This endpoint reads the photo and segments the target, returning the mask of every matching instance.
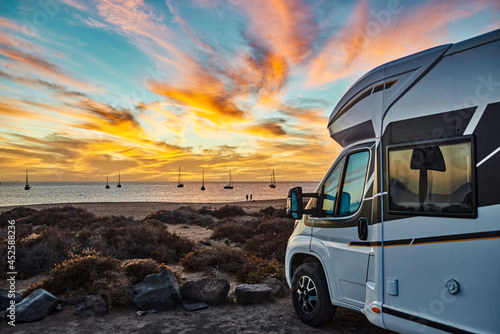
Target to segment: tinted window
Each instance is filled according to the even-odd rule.
[[[349,156],[346,169],[345,176],[342,189],[339,213],[340,215],[344,215],[354,213],[360,207],[363,196],[366,175],[369,159],[369,151],[363,151],[361,152],[355,153]]]
[[[323,210],[326,215],[333,215],[334,213],[336,198],[339,184],[344,164],[344,157],[337,165],[332,172],[324,184],[324,189],[325,197],[323,201]]]
[[[472,194],[472,145],[470,141],[463,142],[434,143],[425,145],[388,148],[389,172],[389,210],[401,211],[433,213],[473,213]]]

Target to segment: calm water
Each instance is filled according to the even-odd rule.
[[[110,189],[105,189],[105,184],[101,182],[36,182],[30,183],[31,187],[28,191],[24,190],[24,182],[2,182],[0,186],[0,206],[28,205],[35,204],[62,203],[95,202],[161,202],[216,203],[246,201],[245,196],[252,194],[254,200],[285,199],[290,188],[297,186],[302,186],[304,192],[314,192],[318,182],[278,182],[276,189],[270,189],[267,182],[244,182],[234,183],[234,190],[223,189],[225,184],[220,182],[205,183],[206,191],[200,191],[201,184],[194,182],[185,182],[183,188],[177,188],[175,183],[128,182],[122,183],[122,188],[117,188],[115,183],[110,183]]]

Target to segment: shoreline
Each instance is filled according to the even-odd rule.
[[[205,206],[213,209],[217,209],[229,205],[239,206],[249,213],[255,213],[266,207],[271,206],[277,209],[286,208],[286,199],[278,199],[276,200],[238,201],[238,202],[212,203],[199,203],[177,202],[98,202],[60,203],[24,205],[8,206],[0,206],[0,213],[8,211],[16,207],[26,207],[38,210],[54,207],[72,206],[86,209],[98,216],[119,216],[132,217],[139,220],[143,219],[151,213],[162,210],[166,210],[171,211],[183,206],[189,206],[196,210]]]

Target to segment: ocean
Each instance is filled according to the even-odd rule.
[[[165,202],[188,203],[220,203],[246,201],[246,194],[254,200],[286,199],[290,188],[299,186],[303,188],[303,192],[313,192],[319,182],[278,182],[275,189],[269,188],[269,183],[263,182],[234,182],[234,189],[224,189],[225,182],[205,182],[205,191],[200,190],[201,182],[184,182],[184,188],[178,188],[175,182],[154,183],[150,182],[122,182],[122,187],[118,189],[116,183],[110,183],[110,188],[105,190],[105,183],[101,182],[30,182],[31,190],[24,190],[24,182],[2,182],[0,186],[0,206],[9,206],[43,204],[93,202]]]

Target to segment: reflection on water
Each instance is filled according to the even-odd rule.
[[[35,204],[62,203],[95,202],[157,202],[200,203],[219,203],[245,201],[248,194],[254,200],[286,199],[290,187],[302,186],[304,192],[314,192],[318,182],[279,182],[276,188],[270,189],[267,182],[243,182],[235,183],[233,190],[223,189],[225,183],[217,182],[205,182],[206,191],[200,191],[201,183],[195,182],[185,182],[183,188],[178,188],[175,182],[154,183],[148,182],[130,182],[122,183],[122,188],[117,188],[115,184],[110,184],[110,189],[105,189],[105,184],[101,182],[34,182],[29,184],[33,187],[29,191],[24,190],[24,183],[18,182],[3,182],[0,186],[0,206],[28,205]]]

